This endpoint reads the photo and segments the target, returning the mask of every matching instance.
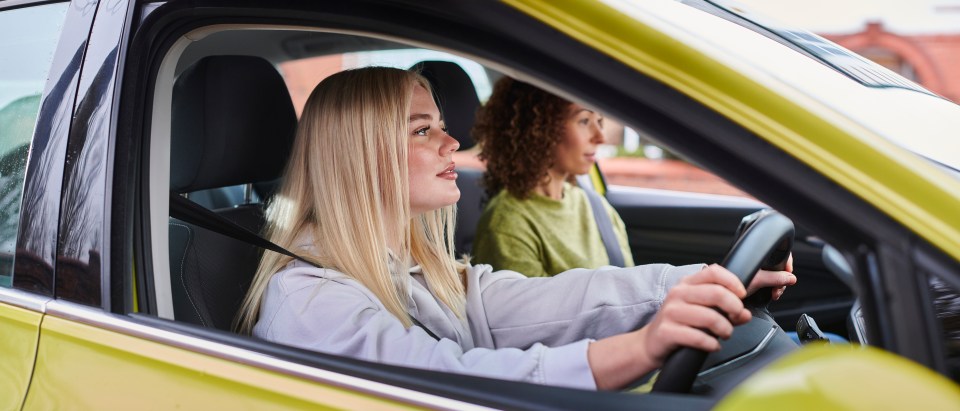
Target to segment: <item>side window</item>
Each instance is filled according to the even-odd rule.
[[[598,151],[598,164],[608,184],[614,185],[668,190],[708,194],[716,194],[743,197],[751,197],[745,193],[714,174],[684,160],[656,144],[652,139],[610,117],[604,119],[605,144]]]
[[[0,11],[0,104],[0,287],[11,287],[12,273],[25,172],[29,147],[38,115],[41,97],[67,8],[69,3],[52,4]]]
[[[291,95],[298,117],[307,99],[317,84],[326,77],[343,70],[368,66],[386,66],[406,69],[419,62],[431,60],[447,61],[455,63],[461,66],[473,82],[480,100],[485,102],[492,91],[492,82],[485,68],[478,63],[462,57],[439,51],[420,49],[403,49],[399,50],[381,50],[346,53],[288,61],[279,65],[280,70],[283,74]]]
[[[492,92],[492,86],[499,74],[469,59],[441,51],[415,48],[400,48],[402,49],[362,51],[293,60],[280,64],[279,67],[287,84],[298,118],[307,99],[317,84],[326,77],[342,70],[368,66],[385,66],[406,69],[423,62],[435,61],[455,63],[466,73],[473,85],[480,103],[486,102]],[[479,147],[473,146],[469,136],[474,116],[471,112],[465,119],[462,112],[447,119],[450,134],[462,142],[464,138],[471,143],[461,145],[461,150],[454,154],[454,160],[461,170],[465,168],[481,170],[486,166],[478,159]]]

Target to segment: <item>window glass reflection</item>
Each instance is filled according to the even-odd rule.
[[[0,287],[11,287],[12,274],[23,184],[29,146],[38,115],[40,99],[60,33],[68,3],[59,3],[9,10],[0,12],[0,70]]]

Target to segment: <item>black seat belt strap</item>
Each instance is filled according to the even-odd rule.
[[[320,268],[321,267],[300,257],[284,248],[239,225],[232,221],[197,204],[190,200],[175,193],[170,192],[170,212],[171,216],[195,225],[252,245],[288,256]]]
[[[610,265],[620,267],[624,267],[624,260],[622,250],[614,232],[611,220],[598,193],[593,189],[592,185],[588,180],[590,175],[581,175],[576,177],[579,184],[586,194],[590,203],[590,207],[598,228],[607,253]]]

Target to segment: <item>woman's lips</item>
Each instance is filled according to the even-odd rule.
[[[458,176],[455,170],[455,163],[451,163],[449,166],[440,173],[437,174],[438,177],[450,180],[455,180]]]

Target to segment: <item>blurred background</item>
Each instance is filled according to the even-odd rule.
[[[960,104],[960,0],[715,0],[721,4],[764,16],[785,26],[808,30],[840,45],[901,75],[948,99]],[[610,184],[729,195],[746,195],[719,178],[673,156],[622,126],[612,124],[606,131],[612,144],[607,157],[599,161],[605,177]]]
[[[736,0],[739,4],[791,26],[812,31],[892,70],[955,102],[960,103],[960,0],[765,0]]]

